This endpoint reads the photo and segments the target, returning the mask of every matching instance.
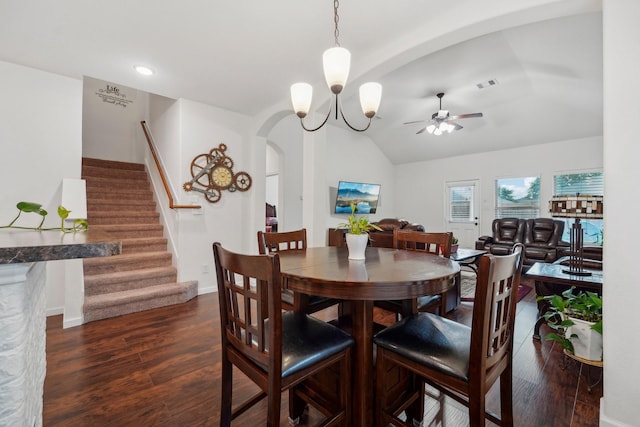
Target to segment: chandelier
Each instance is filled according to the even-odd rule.
[[[360,86],[359,91],[360,101],[363,113],[369,120],[365,128],[359,129],[351,125],[345,117],[341,107],[339,96],[344,88],[349,74],[351,53],[340,45],[338,40],[339,34],[338,24],[339,18],[338,14],[339,0],[334,0],[334,32],[335,46],[325,51],[323,55],[323,66],[326,83],[335,97],[335,119],[338,120],[338,112],[345,123],[354,131],[362,132],[368,129],[379,107],[382,91],[382,87],[379,83],[369,82]],[[301,82],[291,85],[291,97],[293,108],[304,130],[311,132],[317,131],[326,124],[333,107],[331,102],[327,115],[321,124],[315,128],[307,128],[303,120],[307,115],[311,106],[313,88],[310,84]]]

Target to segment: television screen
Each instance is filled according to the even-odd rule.
[[[335,213],[351,213],[351,205],[353,202],[356,206],[356,213],[365,214],[373,214],[376,212],[379,198],[380,184],[372,184],[343,181],[339,181],[336,200]]]

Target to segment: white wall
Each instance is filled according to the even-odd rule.
[[[346,221],[347,215],[332,213],[335,206],[335,194],[339,180],[346,181],[381,184],[379,204],[376,213],[369,215],[370,222],[384,218],[397,216],[396,200],[397,188],[395,180],[395,167],[389,160],[366,135],[331,126],[328,129],[325,192],[331,190],[329,204],[326,208],[327,216],[324,228],[331,228]]]
[[[640,418],[640,364],[639,360],[640,344],[635,326],[638,321],[636,304],[640,299],[640,288],[637,281],[637,267],[633,256],[634,244],[640,240],[640,230],[636,213],[640,210],[640,201],[638,194],[640,147],[638,136],[637,122],[640,115],[638,69],[640,65],[640,52],[636,46],[640,37],[640,3],[636,0],[603,0],[604,78],[604,129],[605,213],[604,221],[605,235],[604,268],[605,283],[603,287],[604,396],[601,402],[600,423],[601,427],[638,425]]]
[[[145,92],[114,83],[85,77],[83,95],[83,115],[82,120],[83,156],[93,158],[139,163],[143,163],[145,143],[140,128],[140,121],[146,119],[149,99],[149,95]],[[136,145],[131,143],[137,141]]]
[[[496,178],[534,176],[541,176],[541,217],[549,217],[547,210],[547,202],[552,196],[554,174],[598,169],[602,169],[602,138],[589,138],[578,140],[560,142],[451,158],[432,161],[401,165],[396,169],[396,195],[397,214],[405,219],[423,224],[426,228],[434,230],[445,229],[445,182],[450,181],[480,180],[481,213],[480,211],[479,235],[491,234],[491,223],[494,218],[495,196],[494,186]]]
[[[180,204],[201,204],[202,210],[177,210],[165,212],[172,224],[169,228],[176,247],[174,262],[178,268],[180,281],[199,280],[199,293],[214,291],[216,284],[213,270],[212,243],[218,241],[233,251],[249,251],[255,247],[248,248],[247,243],[252,235],[254,243],[256,230],[246,224],[253,224],[251,199],[256,191],[261,191],[264,198],[264,177],[259,181],[263,186],[252,187],[247,191],[223,191],[220,200],[215,203],[208,202],[200,192],[184,192],[182,184],[192,179],[191,162],[197,155],[208,153],[222,143],[227,146],[225,154],[233,159],[233,173],[244,171],[253,175],[250,163],[250,152],[246,130],[249,126],[249,120],[244,116],[207,105],[182,99],[176,102],[151,98],[150,126],[175,196]],[[264,205],[259,215],[264,218]]]
[[[269,133],[269,141],[282,152],[281,159],[282,168],[279,179],[282,190],[283,205],[278,211],[279,221],[278,230],[285,231],[307,227],[310,245],[325,245],[327,241],[327,229],[346,221],[346,215],[333,214],[338,181],[343,180],[381,184],[381,197],[377,212],[369,217],[373,221],[386,217],[395,217],[395,184],[394,167],[368,136],[330,125],[314,133],[306,133],[301,129],[298,118],[291,114],[280,121]],[[302,194],[312,194],[311,200],[303,200]]]
[[[289,115],[275,125],[269,133],[268,138],[270,144],[277,146],[278,150],[273,150],[282,153],[279,163],[279,183],[281,190],[281,204],[278,208],[278,231],[288,231],[302,228],[302,187],[303,183],[302,160],[303,151],[302,134],[299,123],[299,119],[293,115]]]
[[[59,227],[57,208],[61,201],[62,178],[80,178],[82,149],[81,137],[82,121],[82,81],[0,61],[0,74],[2,78],[2,95],[0,99],[0,157],[2,164],[0,171],[0,180],[3,184],[0,200],[0,224],[7,225],[18,213],[15,205],[21,201],[39,202],[49,213],[44,226]],[[67,261],[47,264],[47,309],[49,314],[58,314],[63,312],[65,291],[64,278],[82,282],[82,276],[73,275],[69,277],[65,272]],[[18,220],[20,225],[35,226],[41,221],[39,216],[32,214]]]

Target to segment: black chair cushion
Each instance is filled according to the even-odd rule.
[[[306,368],[326,358],[336,354],[354,344],[354,339],[339,328],[317,319],[299,312],[289,311],[282,314],[282,374],[283,378]]]
[[[282,289],[282,301],[292,306],[294,305],[294,292],[288,289]],[[312,307],[317,304],[320,304],[330,300],[330,298],[317,296],[309,296],[308,304]]]
[[[437,303],[439,304],[441,300],[441,295],[433,295],[429,296],[424,296],[418,297],[417,306],[419,311],[423,311],[424,308],[429,307]],[[385,300],[383,304],[379,304],[384,308],[385,304],[388,308],[387,309],[396,311],[400,312],[402,308],[402,300]]]
[[[422,313],[410,316],[378,333],[374,338],[375,344],[423,365],[463,380],[468,381],[470,343],[471,339],[471,328],[436,315],[429,313]]]

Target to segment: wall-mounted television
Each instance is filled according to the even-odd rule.
[[[356,204],[356,213],[365,214],[376,214],[379,198],[381,184],[374,184],[354,182],[344,181],[339,181],[337,192],[335,208],[335,213],[351,213],[351,204]]]

